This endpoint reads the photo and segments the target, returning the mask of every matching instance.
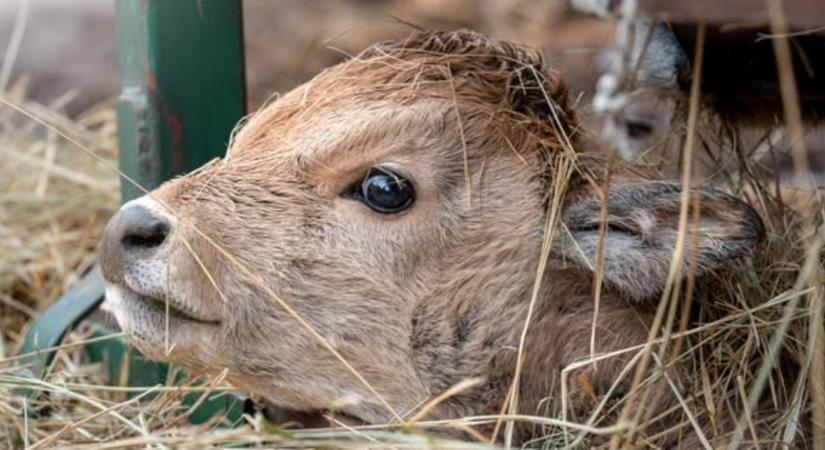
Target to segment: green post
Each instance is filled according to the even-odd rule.
[[[241,0],[118,0],[116,21],[121,88],[118,110],[118,126],[121,170],[149,191],[173,176],[188,172],[225,153],[231,131],[246,110]],[[143,194],[138,188],[123,179],[122,194],[124,201]]]

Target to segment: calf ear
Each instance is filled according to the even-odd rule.
[[[679,214],[681,203],[681,185],[667,182],[645,182],[613,186],[608,199],[607,226],[604,249],[603,279],[605,284],[636,300],[649,298],[661,292],[668,276],[674,251],[677,246]],[[696,242],[697,260],[697,275],[751,255],[764,236],[764,227],[759,217],[748,205],[730,196],[711,189],[696,189],[691,194],[691,200],[700,195],[699,220],[694,229],[692,207],[688,215],[688,230],[683,261],[686,273],[691,260],[692,244]],[[573,196],[563,216],[564,229],[559,232],[558,248],[563,256],[581,267],[593,271],[601,221],[601,201],[597,195]]]

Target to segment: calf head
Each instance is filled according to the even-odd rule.
[[[225,371],[232,382],[283,407],[305,411],[334,410],[371,423],[392,419],[387,408],[320,340],[320,336],[399,413],[407,412],[465,378],[479,377],[485,381],[470,392],[446,401],[432,413],[442,417],[497,411],[514,366],[513,358],[535,281],[556,167],[554,154],[590,145],[581,137],[563,85],[535,52],[468,32],[418,33],[405,40],[377,45],[352,60],[331,68],[256,113],[240,127],[225,158],[125,205],[110,223],[102,244],[102,267],[108,283],[107,300],[131,342],[149,356],[213,373]],[[647,331],[637,318],[663,286],[675,244],[681,187],[649,180],[618,169],[609,198],[604,278],[608,290],[604,314],[615,314],[608,327],[628,336],[643,336]],[[601,214],[599,190],[578,171],[570,177],[561,216],[565,232],[559,232],[540,285],[535,330],[553,343],[533,339],[530,367],[556,370],[587,352],[591,275]],[[716,191],[696,191],[703,205],[698,224],[698,265],[702,272],[747,255],[762,233],[760,221],[746,205]],[[549,394],[543,381],[527,394],[537,400]],[[585,152],[576,163],[586,169]],[[641,331],[624,334],[622,327]]]

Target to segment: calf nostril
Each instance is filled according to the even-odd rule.
[[[167,221],[154,215],[147,209],[140,206],[135,206],[122,211],[123,216],[122,219],[124,224],[120,242],[125,248],[138,249],[150,249],[158,247],[167,239],[169,233],[170,227]]]

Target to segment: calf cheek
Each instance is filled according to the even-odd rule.
[[[405,290],[402,285],[407,277],[397,267],[397,258],[405,255],[404,249],[386,245],[379,239],[366,239],[328,223],[320,217],[311,230],[305,228],[299,248],[285,249],[285,254],[273,259],[270,281],[273,292],[331,345],[341,352],[352,355],[369,353],[405,342],[405,326],[409,324],[405,310],[413,303],[405,300]],[[272,360],[291,366],[312,359],[313,370],[332,361],[333,356],[321,345],[313,334],[270,295],[258,296],[252,294],[250,301],[260,305],[257,309],[261,313],[247,316],[246,323],[257,323],[251,339],[266,345],[266,350],[273,353]]]
[[[268,302],[264,298],[260,308],[255,309],[247,308],[238,308],[233,316],[233,320],[224,330],[223,340],[228,351],[224,356],[227,361],[227,367],[242,374],[255,377],[272,378],[274,383],[288,378],[301,368],[317,349],[313,348],[313,340],[305,330],[278,305],[274,301]],[[246,291],[246,295],[255,295],[255,291]]]
[[[300,209],[294,208],[290,217],[268,217],[263,211],[256,222],[241,221],[233,233],[224,236],[221,242],[234,259],[221,265],[220,284],[223,288],[226,313],[222,339],[230,353],[223,355],[230,367],[248,375],[288,377],[291,372],[311,355],[318,354],[319,347],[307,329],[296,319],[295,314],[308,322],[311,327],[323,334],[329,327],[325,318],[332,313],[324,308],[323,294],[336,292],[325,288],[325,280],[317,274],[326,270],[318,268],[324,264],[326,256],[311,244],[318,238],[300,224],[303,215]]]

